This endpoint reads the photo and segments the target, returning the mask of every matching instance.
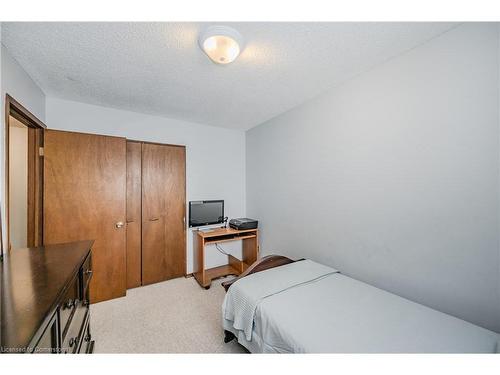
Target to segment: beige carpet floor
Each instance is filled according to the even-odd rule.
[[[95,340],[95,353],[245,353],[245,349],[234,341],[227,344],[223,343],[223,331],[221,325],[221,307],[225,291],[220,285],[223,280],[214,280],[209,290],[202,289],[192,277],[190,278],[180,278],[143,287],[128,290],[125,297],[91,305],[91,325],[92,335]]]

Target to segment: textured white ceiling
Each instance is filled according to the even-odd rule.
[[[404,52],[442,33],[456,25],[451,23],[224,23],[237,29],[245,37],[246,47],[235,63],[224,66],[213,64],[198,47],[197,37],[210,23],[2,23],[2,42],[47,95],[72,100],[237,129],[248,129],[298,105],[339,83],[388,59]]]

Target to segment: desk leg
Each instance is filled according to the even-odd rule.
[[[193,273],[195,278],[202,287],[205,287],[205,276],[204,253],[204,240],[194,233],[194,268]]]
[[[258,259],[258,235],[254,236],[256,237],[244,239],[242,242],[242,249],[243,261],[245,264],[245,268],[249,266],[253,263]]]

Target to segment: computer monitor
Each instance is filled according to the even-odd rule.
[[[207,200],[203,201],[189,201],[189,227],[194,227],[207,225],[224,223],[224,200]]]

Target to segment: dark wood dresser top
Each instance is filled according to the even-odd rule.
[[[0,264],[1,310],[1,347],[27,347],[37,331],[43,324],[46,319],[51,317],[60,299],[63,295],[69,283],[78,271],[93,245],[93,241],[81,241],[69,243],[44,246],[36,248],[13,249]]]

